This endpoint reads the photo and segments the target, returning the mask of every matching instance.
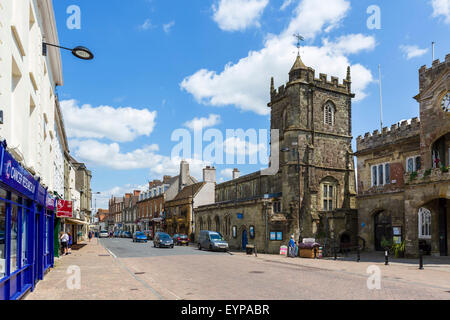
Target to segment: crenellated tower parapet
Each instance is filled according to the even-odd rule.
[[[393,124],[390,128],[384,127],[381,132],[378,130],[376,130],[371,133],[369,132],[365,133],[364,137],[358,136],[356,140],[357,144],[357,151],[360,152],[365,150],[374,149],[386,145],[394,144],[402,140],[417,136],[420,134],[420,122],[419,118],[415,117],[409,121],[407,120],[402,121],[400,124]]]

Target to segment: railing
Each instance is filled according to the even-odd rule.
[[[450,180],[450,176],[448,167],[442,167],[440,168],[424,169],[414,172],[409,172],[405,173],[404,178],[405,184],[416,184],[423,183],[438,182],[443,181]]]

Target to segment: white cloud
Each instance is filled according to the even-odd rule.
[[[295,15],[282,35],[283,36],[291,37],[295,33],[299,33],[306,38],[314,38],[319,33],[323,31],[328,32],[335,28],[339,25],[350,9],[350,3],[346,0],[323,0],[319,1],[315,0],[302,0],[294,11]]]
[[[152,24],[150,19],[146,19],[144,23],[141,25],[139,27],[140,30],[145,30],[143,31],[148,30],[153,28],[156,27]]]
[[[186,122],[184,125],[194,131],[198,131],[204,129],[202,128],[212,127],[220,123],[220,116],[216,114],[210,114],[208,118],[203,118],[205,117],[199,118],[196,117],[190,121]]]
[[[88,166],[90,165],[106,167],[117,170],[149,169],[150,175],[158,177],[165,175],[178,175],[181,158],[177,157],[170,157],[164,156],[158,153],[159,149],[159,145],[148,145],[138,149],[125,153],[121,152],[120,147],[117,143],[106,144],[93,140],[72,140],[70,143],[71,150],[77,160],[85,162]],[[207,165],[211,165],[210,163],[199,159],[184,159],[190,163],[190,173],[197,178],[202,178],[202,169]]]
[[[165,33],[169,33],[171,29],[175,24],[175,21],[172,21],[168,23],[163,25],[163,29]]]
[[[115,141],[124,142],[132,141],[139,136],[149,136],[152,132],[155,126],[155,120],[157,115],[157,111],[150,111],[146,109],[141,110],[129,107],[123,108],[115,108],[108,106],[93,107],[87,104],[79,106],[77,100],[65,100],[60,103],[64,118],[67,132],[69,138],[94,138],[98,139],[105,138]]]
[[[376,45],[375,37],[370,36],[366,36],[362,34],[350,34],[339,37],[335,42],[329,42],[328,38],[323,39],[323,45],[330,48],[333,51],[338,54],[354,54],[358,53],[362,51],[369,51],[374,49]]]
[[[221,72],[202,69],[187,77],[181,82],[180,87],[193,95],[197,102],[207,105],[221,107],[232,105],[244,111],[251,111],[261,115],[266,115],[270,112],[267,106],[270,96],[269,89],[270,77],[274,77],[276,82],[280,84],[285,83],[288,79],[288,73],[294,62],[296,49],[294,43],[293,32],[299,32],[305,36],[312,38],[337,26],[351,8],[347,0],[329,0],[325,1],[303,0],[295,10],[295,15],[286,29],[278,36],[268,35],[263,48],[258,51],[250,51],[247,57],[242,58],[236,63],[229,62]],[[341,80],[346,77],[347,66],[352,66],[353,89],[356,94],[355,102],[361,100],[366,96],[365,89],[373,80],[371,72],[365,67],[359,64],[352,64],[346,55],[355,54],[367,50],[371,50],[377,45],[374,37],[357,34],[339,37],[334,43],[325,38],[323,46],[302,46],[302,58],[304,63],[316,70],[316,77],[320,73],[338,76]]]
[[[289,6],[291,5],[294,0],[285,0],[280,8],[280,10],[284,10]]]
[[[250,156],[254,155],[258,153],[263,153],[267,152],[267,147],[264,143],[256,144],[252,143],[248,141],[244,140],[239,137],[230,137],[224,141],[224,152],[228,154],[232,154]]]
[[[94,204],[96,209],[108,209],[108,204],[111,197],[123,197],[125,193],[131,193],[135,190],[144,191],[148,190],[148,184],[141,184],[143,185],[135,184],[126,184],[122,186],[116,186],[107,190],[101,191],[100,194],[92,194]]]
[[[212,7],[214,13],[213,20],[219,25],[220,29],[227,31],[241,31],[253,26],[260,27],[259,20],[263,12],[269,1],[270,0],[219,0],[218,8],[214,3]]]
[[[428,52],[429,50],[428,48],[424,49],[422,49],[415,45],[402,45],[401,44],[400,49],[404,54],[407,60],[411,60],[410,59],[422,56]]]
[[[224,169],[220,171],[220,175],[225,178],[230,179],[232,178],[233,170],[231,168],[227,168],[225,169]]]
[[[450,24],[450,0],[432,0],[431,2],[433,9],[433,17],[438,17],[442,16],[446,24]]]

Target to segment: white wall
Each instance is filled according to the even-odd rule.
[[[43,34],[47,35],[44,41],[58,43],[56,32],[53,9],[50,0],[8,0],[0,2],[0,108],[4,115],[4,123],[0,125],[0,138],[7,140],[9,151],[28,169],[41,178],[41,182],[48,187],[50,191],[55,190],[55,183],[61,177],[55,177],[55,163],[60,164],[60,160],[55,160],[60,151],[55,141],[57,137],[55,129],[55,84],[62,84],[62,77],[60,56],[58,50],[49,50],[47,57],[42,56],[42,50]]]

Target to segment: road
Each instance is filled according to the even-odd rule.
[[[332,270],[315,266],[296,265],[285,261],[299,261],[304,259],[286,259],[278,261],[251,256],[240,253],[229,253],[201,251],[194,247],[154,248],[152,242],[144,243],[133,243],[131,239],[101,239],[100,243],[110,252],[120,266],[124,268],[149,290],[156,294],[162,299],[217,300],[267,300],[332,299],[450,299],[450,284],[434,285],[411,281],[407,282],[398,277],[384,277],[380,290],[371,290],[366,286],[369,275],[359,272],[350,272],[346,269],[335,268]]]

